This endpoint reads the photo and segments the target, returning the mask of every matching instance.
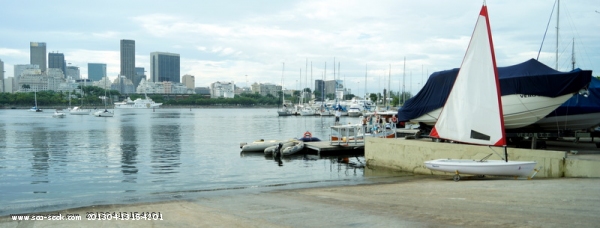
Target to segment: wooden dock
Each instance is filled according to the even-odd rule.
[[[364,142],[352,142],[344,143],[342,142],[320,141],[318,142],[305,142],[305,149],[309,150],[309,152],[315,152],[320,155],[321,154],[328,154],[351,153],[364,153]]]

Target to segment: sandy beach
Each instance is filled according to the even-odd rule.
[[[464,178],[459,182],[452,181],[450,176],[416,176],[404,178],[387,183],[353,186],[301,189],[198,198],[193,200],[129,205],[115,205],[90,207],[66,210],[52,213],[38,213],[38,215],[57,214],[78,214],[82,217],[80,221],[15,221],[10,216],[0,217],[0,227],[123,227],[339,227],[554,227],[596,227],[600,222],[600,181],[594,178],[572,178],[517,180],[502,178]],[[161,213],[163,220],[132,220],[124,221],[115,219],[107,220],[91,220],[85,216],[91,213],[99,215],[105,212],[152,212]]]

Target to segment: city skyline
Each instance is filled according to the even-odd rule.
[[[135,66],[150,69],[150,53],[159,51],[179,54],[181,63],[180,77],[186,74],[195,76],[196,86],[207,86],[216,81],[233,81],[239,86],[245,86],[254,82],[281,84],[282,65],[285,61],[284,88],[313,87],[316,79],[333,80],[334,57],[340,71],[339,76],[353,92],[365,93],[365,83],[369,92],[381,91],[386,86],[387,76],[391,74],[390,86],[393,91],[401,90],[400,83],[415,94],[431,72],[459,67],[474,26],[473,22],[482,2],[464,1],[427,1],[423,2],[403,1],[295,1],[275,2],[267,1],[249,2],[239,1],[207,2],[186,1],[171,3],[144,4],[140,1],[130,1],[118,4],[114,1],[92,3],[66,0],[58,4],[64,10],[72,13],[59,15],[47,9],[57,4],[43,1],[31,1],[35,6],[23,11],[23,4],[16,2],[4,3],[0,12],[12,21],[1,24],[0,58],[5,64],[5,77],[12,77],[14,64],[29,64],[29,42],[44,42],[48,52],[64,53],[66,62],[79,67],[83,78],[88,76],[87,63],[107,63],[107,76],[113,79],[120,73],[119,40],[135,40]],[[498,66],[512,65],[537,57],[547,25],[548,29],[539,60],[554,69],[556,62],[556,12],[550,17],[555,1],[534,0],[525,2],[487,0]],[[558,46],[559,70],[570,71],[572,48],[575,54],[576,67],[593,71],[596,76],[600,74],[600,45],[597,41],[600,31],[600,3],[592,1],[562,1],[560,10],[561,18]],[[404,73],[404,58],[407,67]]]

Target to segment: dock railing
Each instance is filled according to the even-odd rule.
[[[364,146],[364,137],[396,138],[396,128],[395,124],[389,123],[379,123],[377,124],[366,125],[358,124],[336,125],[330,127],[331,133],[331,140],[330,145],[347,146]]]

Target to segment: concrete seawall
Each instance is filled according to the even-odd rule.
[[[372,138],[367,138],[365,145],[365,158],[368,166],[387,168],[400,171],[411,172],[419,174],[454,175],[454,173],[447,173],[429,170],[425,167],[424,161],[443,158],[464,159],[481,159],[492,153],[496,153],[489,158],[492,160],[498,160],[502,158],[497,155],[505,155],[502,148],[461,144],[432,142],[428,139],[416,140]],[[566,151],[543,150],[538,150],[514,148],[508,148],[508,152],[509,160],[522,161],[537,161],[537,168],[541,170],[535,175],[538,177],[600,177],[600,155],[598,159],[582,159],[575,156],[570,157]]]

